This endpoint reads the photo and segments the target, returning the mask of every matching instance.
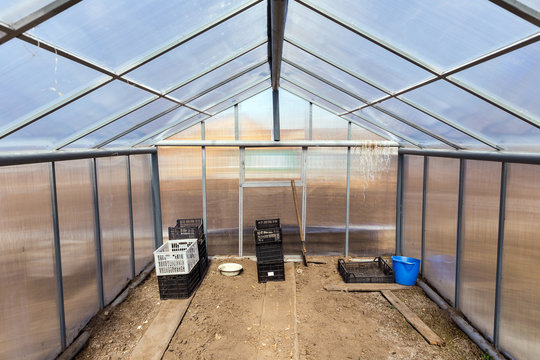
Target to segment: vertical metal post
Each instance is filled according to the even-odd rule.
[[[239,159],[239,237],[238,252],[239,256],[243,256],[243,187],[245,180],[245,148],[240,146]]]
[[[152,195],[153,208],[154,220],[154,225],[155,247],[157,248],[163,244],[162,216],[161,213],[160,186],[159,176],[158,153],[151,153],[151,173]]]
[[[135,279],[135,251],[134,236],[133,213],[132,193],[131,178],[130,156],[128,155],[126,158],[127,173],[128,187],[128,204],[130,224],[130,244],[131,248],[130,255],[131,279]]]
[[[313,105],[310,101],[309,106],[309,112],[308,135],[308,139],[311,140],[312,140],[313,136]]]
[[[99,197],[97,175],[97,162],[94,157],[92,160],[92,183],[93,187],[94,207],[95,233],[96,246],[97,274],[98,296],[99,308],[100,310],[104,308],[104,300],[103,277],[102,257],[101,238],[101,227],[100,223],[99,202]]]
[[[398,154],[397,175],[397,183],[396,206],[396,240],[395,251],[398,256],[402,254],[402,233],[401,229],[402,217],[403,190],[403,165],[404,159],[402,154]]]
[[[62,264],[61,257],[60,234],[58,212],[57,193],[56,180],[55,163],[51,162],[49,167],[50,173],[50,182],[51,196],[52,214],[54,238],[55,269],[55,273],[57,284],[57,304],[59,319],[61,348],[63,351],[66,347],[66,326],[65,319],[64,298],[63,285]]]
[[[465,178],[466,164],[464,159],[460,159],[459,181],[458,190],[458,198],[457,221],[456,248],[456,258],[455,281],[455,286],[454,307],[459,310],[460,304],[460,296],[461,278],[460,274],[461,270],[461,256],[462,240],[463,206],[463,198],[465,182]]]
[[[234,114],[235,140],[239,140],[239,106],[240,105],[236,104],[234,106]]]
[[[301,223],[303,235],[306,240],[306,226],[307,218],[306,220],[307,206],[307,155],[308,147],[302,147],[302,156],[301,160],[302,164],[301,174],[302,184],[302,209],[301,207],[302,215],[301,213],[302,219],[302,223]]]
[[[272,91],[273,107],[273,140],[275,141],[279,141],[280,139],[280,123],[279,102],[279,92],[277,89],[273,89]]]
[[[203,218],[203,225],[204,233],[208,235],[207,228],[207,201],[206,178],[206,151],[205,146],[201,146],[202,164],[202,196]],[[205,123],[203,120],[201,123],[201,140],[205,140]]]
[[[421,274],[424,278],[425,274],[425,247],[426,239],[425,235],[426,215],[427,185],[428,175],[428,169],[429,157],[424,155],[423,174],[423,179],[422,208],[421,231]]]
[[[497,258],[496,279],[495,300],[494,323],[493,338],[494,344],[497,348],[499,345],[499,336],[500,318],[501,304],[503,265],[504,226],[505,220],[506,195],[507,177],[508,170],[507,169],[507,162],[502,162],[501,174],[500,195],[499,220],[498,242],[497,247]]]
[[[347,149],[347,167],[346,172],[347,170],[346,179],[346,213],[345,236],[345,257],[349,257],[349,235],[350,227],[349,229],[350,215],[350,183],[351,161],[351,148],[350,145]],[[347,140],[351,140],[351,131],[352,126],[351,122],[348,122],[348,133]]]

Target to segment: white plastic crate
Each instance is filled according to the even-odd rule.
[[[170,240],[165,243],[156,250],[154,252],[156,275],[171,275],[188,274],[198,262],[199,258],[197,239],[183,239],[181,240]]]

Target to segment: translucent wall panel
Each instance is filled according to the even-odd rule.
[[[267,90],[256,96],[239,104],[239,138],[242,140],[270,140],[272,131],[272,94],[271,90]]]
[[[96,159],[98,186],[100,219],[104,296],[106,305],[112,301],[128,282],[131,276],[130,263],[130,252],[131,254],[129,219],[127,176],[126,158],[122,156],[117,157],[101,158]]]
[[[56,174],[58,213],[62,262],[64,305],[66,321],[67,343],[71,342],[82,328],[98,310],[97,266],[96,253],[93,186],[92,179],[92,162],[88,159],[56,162]]]
[[[423,174],[424,157],[420,156],[413,156],[405,155],[403,167],[403,197],[402,220],[402,255],[421,259],[422,223]]]
[[[380,132],[388,135],[388,139],[382,137],[357,125],[352,124],[351,131],[351,140],[369,140],[384,141],[386,140],[395,141],[399,143],[398,138],[390,134],[383,131]]]
[[[135,260],[135,273],[138,274],[149,262],[153,260],[153,250],[155,249],[153,209],[151,186],[151,178],[150,155],[132,155],[130,158],[131,182],[132,198],[133,220]]]
[[[347,148],[319,148],[313,147],[308,149],[307,176],[306,244],[309,254],[331,255],[342,255],[345,251],[346,200],[347,154]]]
[[[60,350],[59,321],[57,311],[57,292],[54,263],[53,231],[49,174],[49,164],[0,167],[0,197],[2,205],[0,209],[0,283],[2,297],[0,311],[0,359],[54,359]]]
[[[317,106],[312,106],[312,140],[347,140],[348,136],[348,121]]]
[[[351,154],[350,203],[349,249],[351,256],[391,255],[395,253],[395,215],[397,176],[397,157],[395,149],[385,148],[382,152],[388,154],[389,150],[391,155],[372,156],[362,157],[361,149],[352,149]],[[366,165],[373,162],[378,165],[371,167],[371,171],[366,171]]]
[[[424,274],[430,283],[453,305],[455,292],[455,266],[457,223],[458,186],[459,174],[459,159],[429,157],[428,162],[426,192],[425,245]]]
[[[491,162],[467,160],[465,164],[465,174],[462,233],[460,283],[460,309],[475,326],[479,330],[492,339],[495,299],[495,289],[500,192],[500,184],[501,164],[497,162]]]
[[[202,218],[202,160],[200,147],[159,147],[158,149],[161,198],[162,212],[162,220],[164,239],[168,239],[168,226],[175,226],[177,218]]]
[[[540,265],[538,260],[540,256],[540,242],[538,241],[540,209],[540,166],[532,165],[510,164],[508,174],[504,242],[500,334],[500,346],[517,359],[536,359],[540,351],[540,309],[538,300],[540,296]]]
[[[201,140],[201,127],[200,123],[190,127],[167,138],[167,140]],[[170,148],[168,149],[172,149],[174,148]]]
[[[11,24],[13,24],[17,21],[26,16],[54,1],[52,0],[23,0],[25,1],[17,0],[4,0],[0,5],[0,21]]]
[[[205,121],[205,140],[235,140],[235,127],[234,108],[230,108],[206,120]]]
[[[247,148],[245,151],[245,178],[246,182],[251,181],[267,181],[282,180],[289,181],[292,179],[301,180],[301,148],[283,148]]]
[[[234,255],[238,254],[238,240],[239,212],[238,208],[239,196],[239,150],[236,148],[226,148],[206,147],[207,214],[208,250],[210,255]]]
[[[280,113],[280,140],[303,140],[308,139],[309,117],[309,103],[306,101],[286,91],[279,91]]]

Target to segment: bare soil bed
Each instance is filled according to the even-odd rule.
[[[417,287],[393,292],[447,343],[442,347],[429,345],[424,339],[380,293],[327,292],[323,285],[343,283],[336,269],[337,257],[322,257],[317,259],[327,264],[310,264],[307,269],[299,263],[295,264],[298,349],[299,359],[482,359],[482,351],[454,325],[450,318]],[[260,348],[270,346],[276,348],[276,359],[294,359],[294,350],[279,347],[291,343],[276,337],[270,344],[263,343],[260,325],[266,285],[257,283],[256,263],[248,259],[212,260],[210,270],[194,297],[181,324],[172,339],[162,359],[256,359]],[[89,343],[76,359],[129,359],[131,352],[159,310],[160,302],[156,276],[152,275],[131,293],[127,299],[108,314],[100,313],[88,326],[92,333]],[[243,265],[244,271],[241,276],[229,278],[219,274],[216,267],[222,262],[235,261]]]

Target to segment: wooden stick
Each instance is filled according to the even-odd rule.
[[[302,249],[302,258],[304,266],[307,266],[306,249],[304,236],[301,225],[301,221],[300,214],[297,202],[296,191],[295,183],[294,180],[291,180],[291,184],[293,195],[296,212],[297,221],[299,229],[300,236]]]
[[[414,287],[391,283],[347,283],[349,284],[344,284],[326,285],[324,288],[328,291],[337,291],[360,292],[375,292],[383,290],[401,290],[410,289]]]
[[[408,307],[400,300],[389,290],[382,290],[381,292],[384,297],[394,306],[417,331],[426,339],[429,344],[434,345],[444,345],[444,341],[435,333]]]

